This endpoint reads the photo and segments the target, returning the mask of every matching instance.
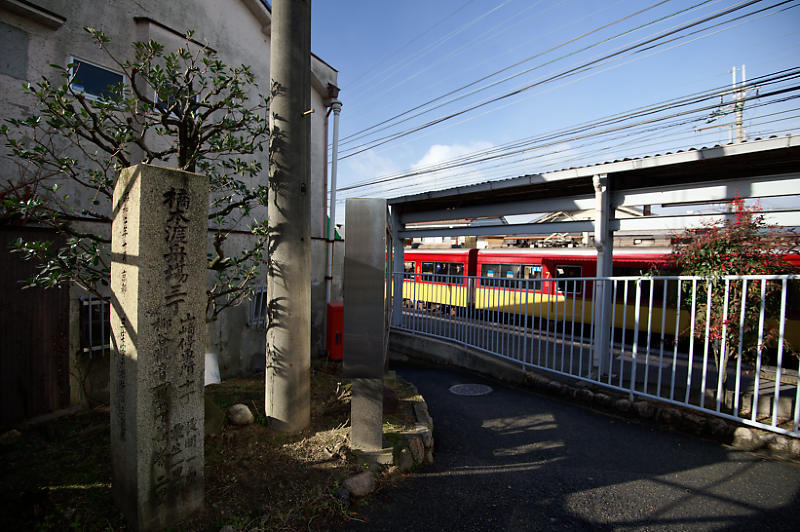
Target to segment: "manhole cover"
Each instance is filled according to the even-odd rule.
[[[453,394],[461,396],[479,396],[491,393],[494,390],[489,386],[481,384],[458,384],[450,387],[449,390]]]

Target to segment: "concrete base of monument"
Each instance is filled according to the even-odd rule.
[[[398,398],[390,401],[396,409],[384,412],[383,437],[383,446],[379,449],[359,449],[351,447],[352,452],[371,467],[379,467],[394,466],[405,472],[424,464],[432,464],[434,460],[433,422],[424,399],[413,384],[397,376],[392,370],[384,378],[386,388],[397,392]]]

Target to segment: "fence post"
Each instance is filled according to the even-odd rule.
[[[403,285],[404,287],[404,250],[403,239],[398,235],[403,228],[399,211],[396,207],[391,207],[392,246],[394,258],[393,267],[393,306],[391,327],[400,327],[402,323]]]

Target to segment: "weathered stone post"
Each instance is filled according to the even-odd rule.
[[[123,170],[114,191],[113,206],[111,284],[111,316],[112,344],[110,386],[111,398],[111,438],[114,498],[132,528],[140,530],[162,529],[186,517],[203,504],[204,432],[204,370],[208,190],[207,179],[197,174],[146,165],[137,165]]]
[[[388,331],[385,319],[385,305],[387,296],[386,269],[387,253],[392,252],[387,246],[387,212],[386,201],[381,199],[349,198],[346,202],[347,235],[345,240],[344,289],[343,373],[352,380],[351,419],[351,443],[354,448],[365,450],[382,449],[383,398],[384,384],[385,349]]]

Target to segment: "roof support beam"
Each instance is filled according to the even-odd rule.
[[[471,227],[436,228],[424,229],[405,229],[399,231],[399,237],[406,238],[449,236],[476,236],[509,235],[527,235],[561,233],[579,233],[594,230],[594,223],[591,219],[582,221],[572,221],[534,224],[507,224]]]
[[[612,230],[633,231],[671,230],[680,231],[690,228],[696,228],[705,223],[719,223],[727,219],[735,218],[735,213],[685,215],[652,216],[624,219],[618,219],[612,222]],[[781,226],[800,226],[800,210],[788,210],[786,211],[773,211],[764,213],[766,223]]]
[[[705,203],[731,200],[738,196],[749,198],[790,195],[798,194],[800,190],[800,173],[791,173],[760,176],[752,178],[731,180],[721,184],[710,185],[706,183],[685,184],[634,190],[620,191],[613,194],[612,203],[614,207],[658,204],[665,205],[676,203],[682,204],[693,203]]]
[[[406,224],[419,222],[478,218],[561,211],[586,210],[594,208],[594,196],[590,194],[578,196],[526,201],[518,201],[506,203],[493,203],[489,199],[485,205],[447,209],[411,212],[406,214],[401,214],[401,222]]]

